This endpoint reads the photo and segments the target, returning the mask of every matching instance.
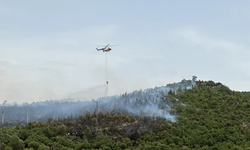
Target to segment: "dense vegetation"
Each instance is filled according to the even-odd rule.
[[[0,128],[0,149],[11,149],[16,150],[24,148],[38,150],[60,149],[64,150],[71,149],[118,149],[116,150],[125,149],[164,150],[169,149],[198,149],[229,150],[227,149],[243,150],[250,149],[250,92],[240,92],[232,91],[227,87],[219,83],[215,83],[212,81],[197,81],[197,86],[192,89],[177,93],[170,91],[166,101],[170,101],[183,105],[173,105],[174,109],[170,113],[178,115],[178,121],[173,123],[160,118],[135,117],[128,114],[116,113],[110,113],[88,114],[75,118],[71,117],[55,120],[51,118],[44,122],[32,122],[25,126],[5,127]]]

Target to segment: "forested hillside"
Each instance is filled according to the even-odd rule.
[[[226,150],[230,149],[241,150],[245,150],[250,149],[250,92],[239,92],[230,90],[228,87],[220,83],[215,83],[212,81],[197,81],[195,87],[191,89],[184,89],[178,92],[169,91],[167,96],[162,100],[176,105],[171,105],[170,114],[176,116],[176,122],[166,120],[166,118],[155,116],[132,115],[127,113],[113,112],[98,113],[98,114],[89,113],[76,117],[72,117],[57,119],[50,118],[45,122],[30,122],[27,126],[0,127],[0,149],[30,149],[39,150],[60,149],[64,150],[75,149],[79,150],[84,149],[103,149],[107,150],[136,149],[150,150],[197,149],[209,150],[210,149]]]

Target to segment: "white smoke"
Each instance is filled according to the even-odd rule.
[[[136,116],[145,116],[155,118],[164,118],[171,122],[176,122],[178,117],[175,112],[175,110],[171,108],[171,106],[180,105],[186,106],[182,103],[179,103],[177,99],[173,97],[170,97],[176,99],[176,103],[169,101],[170,95],[167,94],[171,91],[175,93],[181,92],[185,90],[192,89],[195,85],[195,80],[185,80],[185,79],[180,82],[154,88],[150,88],[143,90],[139,90],[129,93],[125,93],[125,94],[106,97],[104,94],[103,97],[99,98],[94,101],[86,100],[81,101],[81,100],[75,97],[85,96],[85,98],[89,94],[93,96],[98,90],[105,91],[105,86],[103,85],[97,86],[72,94],[73,98],[68,98],[60,100],[52,100],[40,102],[34,102],[30,104],[26,103],[19,105],[11,105],[15,107],[14,111],[8,113],[10,115],[5,117],[12,120],[17,119],[17,115],[21,113],[19,112],[27,109],[22,109],[28,106],[30,111],[35,116],[30,116],[30,121],[34,120],[39,116],[44,120],[50,117],[63,117],[72,115],[76,116],[85,114],[87,112],[93,113],[97,110],[100,112],[104,113],[108,111],[112,113],[118,112],[123,113],[127,113]],[[4,106],[12,107],[5,101]],[[96,110],[96,101],[98,101],[98,108]],[[25,112],[23,117],[19,116],[21,118],[25,118]]]
[[[173,114],[170,114],[171,108],[171,106],[176,104],[170,102],[166,100],[167,95],[168,97],[168,92],[171,91],[177,93],[184,90],[192,89],[196,84],[195,83],[195,79],[197,78],[193,78],[193,80],[185,80],[185,79],[178,83],[170,84],[164,86],[146,89],[144,90],[135,91],[131,93],[126,93],[119,96],[114,96],[105,98],[101,98],[97,100],[101,102],[100,105],[101,110],[106,111],[113,110],[119,112],[125,112],[136,116],[140,116],[157,117],[164,118],[169,121],[174,122],[176,121],[177,116]]]

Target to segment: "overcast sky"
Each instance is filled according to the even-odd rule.
[[[108,44],[117,44],[108,55],[108,73],[109,87],[108,96],[136,90],[165,85],[169,83],[178,82],[184,79],[191,79],[194,74],[201,80],[211,80],[225,84],[232,90],[249,91],[250,75],[249,27],[250,23],[250,1],[222,0],[201,1],[197,0],[176,0],[172,1],[160,0],[128,0],[124,1],[70,0],[45,0],[41,1],[27,0],[0,0],[0,103],[4,100],[11,102],[30,102],[64,98],[69,94],[80,91],[90,94],[93,89],[100,90],[99,94],[95,93],[91,95],[99,96],[103,94],[105,90],[103,86],[106,82],[105,69],[105,53],[95,50],[97,46]]]

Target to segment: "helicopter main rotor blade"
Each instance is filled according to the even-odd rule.
[[[120,46],[118,45],[108,45],[111,46]]]

